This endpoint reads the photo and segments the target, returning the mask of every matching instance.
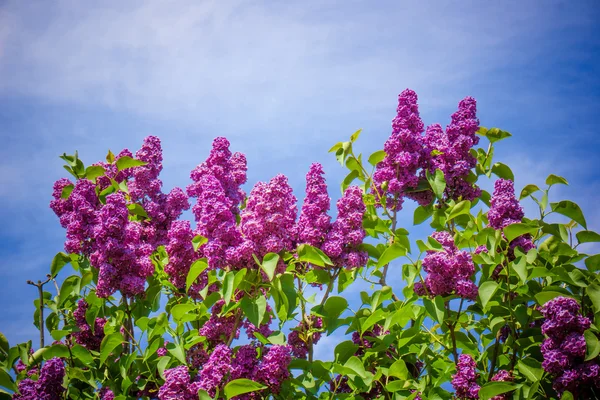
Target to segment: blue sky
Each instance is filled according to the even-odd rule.
[[[234,151],[243,151],[248,156],[250,185],[281,172],[287,174],[298,198],[303,199],[304,174],[313,160],[324,164],[333,197],[344,172],[327,149],[359,128],[365,129],[358,146],[365,154],[383,147],[394,115],[398,93],[409,86],[419,94],[422,117],[427,125],[436,121],[446,125],[459,100],[470,94],[478,100],[479,116],[483,126],[497,126],[513,133],[513,139],[498,144],[495,158],[513,167],[518,190],[528,183],[542,184],[549,172],[565,176],[572,184],[556,190],[554,200],[571,199],[582,205],[590,229],[600,230],[600,213],[596,212],[599,179],[600,67],[600,8],[595,1],[409,2],[312,1],[294,2],[201,1],[57,2],[0,1],[0,288],[0,329],[13,343],[37,338],[32,319],[35,289],[25,284],[26,279],[43,279],[53,255],[62,249],[64,232],[48,206],[54,180],[66,176],[57,155],[77,149],[87,165],[103,158],[107,150],[138,149],[144,136],[155,134],[163,139],[165,189],[189,184],[189,171],[206,157],[214,136],[228,136]],[[400,223],[408,227],[412,217],[409,206]]]

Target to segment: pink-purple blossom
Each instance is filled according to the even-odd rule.
[[[90,350],[99,351],[101,343],[104,337],[104,325],[107,323],[106,318],[95,318],[94,328],[89,325],[86,319],[86,312],[89,306],[87,302],[83,299],[78,301],[77,307],[73,313],[74,319],[79,331],[73,333],[76,342]]]
[[[478,375],[476,371],[476,364],[472,356],[465,354],[460,354],[457,365],[457,371],[455,375],[453,375],[452,384],[455,390],[455,395],[457,399],[466,400],[475,400],[479,398],[478,394],[481,387],[477,383]]]
[[[328,214],[330,206],[330,198],[327,191],[327,186],[325,181],[323,168],[320,163],[315,163],[310,166],[309,171],[306,176],[306,195],[297,224],[298,244],[308,244],[321,249],[331,225],[331,218]]]

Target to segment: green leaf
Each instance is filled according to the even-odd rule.
[[[525,234],[535,234],[539,228],[521,223],[516,223],[506,226],[503,230],[505,235],[508,242],[510,242],[516,238]]]
[[[225,276],[225,277],[223,281],[223,298],[227,306],[230,302],[235,289],[234,284],[235,279],[235,275],[234,271],[229,271]]]
[[[426,174],[429,182],[434,193],[438,199],[442,199],[446,185],[444,174],[440,169],[436,169],[436,170],[433,176],[427,171]]]
[[[479,393],[479,400],[488,400],[493,397],[497,395],[509,392],[518,388],[517,384],[510,382],[488,382],[480,388]]]
[[[491,172],[493,173],[500,178],[507,179],[514,181],[514,175],[511,169],[506,165],[502,163],[498,162],[492,166]]]
[[[307,244],[302,244],[297,248],[298,258],[298,262],[305,262],[322,267],[325,267],[329,265],[333,265],[329,257],[321,250],[315,247],[311,246]]]
[[[165,379],[164,374],[164,372],[167,366],[171,360],[171,357],[167,356],[163,356],[162,358],[161,356],[157,364],[157,367],[159,374],[163,380]]]
[[[520,195],[519,200],[521,200],[526,197],[538,191],[540,191],[540,188],[537,186],[533,184],[527,184],[522,190]]]
[[[543,305],[547,302],[555,298],[560,296],[569,297],[564,293],[556,291],[552,291],[548,290],[550,291],[543,291],[538,293],[534,296],[539,305]]]
[[[355,170],[352,170],[344,179],[341,185],[341,189],[342,195],[355,179],[359,177],[359,171]]]
[[[350,140],[351,142],[355,142],[358,138],[362,131],[362,129],[359,129],[350,136]]]
[[[385,159],[386,153],[384,150],[378,150],[370,155],[368,159],[368,162],[375,167],[379,163]]]
[[[418,225],[427,220],[433,213],[433,208],[428,206],[429,207],[427,207],[420,206],[415,209],[414,214],[414,219],[413,221],[414,225]]]
[[[0,386],[4,387],[12,391],[17,391],[17,386],[14,382],[10,375],[3,369],[5,368],[0,368]]]
[[[231,381],[225,385],[224,390],[225,395],[227,399],[243,394],[257,391],[262,390],[266,388],[266,386],[251,380],[242,378],[243,379],[236,379]]]
[[[7,339],[5,335],[0,332],[0,350],[2,350],[6,353],[8,354],[10,348],[8,339]]]
[[[51,273],[52,277],[56,277],[57,275],[63,267],[67,264],[71,262],[71,258],[66,254],[62,252],[58,252],[54,257],[51,263],[50,270],[51,268]]]
[[[60,344],[56,344],[46,348],[46,350],[43,354],[43,358],[46,360],[56,357],[61,358],[65,358],[69,357],[69,349],[64,345]]]
[[[90,166],[86,168],[85,173],[85,177],[90,180],[90,181],[95,182],[96,178],[105,175],[106,171],[105,170],[102,166]]]
[[[382,254],[378,261],[378,266],[381,267],[388,264],[393,260],[399,257],[403,256],[407,254],[406,248],[398,243],[392,243]]]
[[[203,258],[195,261],[190,268],[190,269],[186,278],[186,291],[188,291],[200,274],[206,270],[208,266],[206,259]]]
[[[176,357],[182,364],[186,364],[186,361],[185,352],[181,344],[172,343],[168,343],[166,346],[168,352],[172,355]]]
[[[471,206],[471,202],[468,200],[463,200],[455,205],[450,209],[447,212],[447,216],[448,214],[447,220],[449,221],[457,217],[458,216],[465,214],[469,214]]]
[[[280,259],[279,255],[274,253],[267,253],[264,257],[262,262],[261,267],[266,274],[271,281],[275,275],[276,268]]]
[[[196,309],[196,305],[187,303],[182,303],[184,304],[177,304],[171,308],[171,313],[175,322],[180,322],[184,315],[191,311]]]
[[[487,308],[487,305],[496,292],[498,288],[498,283],[494,281],[487,281],[480,285],[479,292],[479,296],[481,300],[482,307],[485,309]]]
[[[600,242],[600,234],[597,233],[593,231],[584,230],[584,231],[577,232],[576,236],[579,243],[598,242]]]
[[[192,240],[193,248],[194,246],[194,251],[198,251],[199,247],[208,242],[208,239],[205,237],[200,235],[196,235]]]
[[[560,176],[554,175],[555,174],[551,174],[547,177],[546,182],[546,184],[550,186],[554,185],[555,184],[561,184],[568,185],[568,183],[566,179]]]
[[[79,288],[80,281],[80,277],[73,275],[66,278],[61,286],[58,303],[59,306],[63,304],[66,299],[74,292],[78,292]]]
[[[94,364],[94,359],[90,352],[84,347],[78,344],[77,344],[72,347],[71,351],[74,357],[78,359],[83,363],[90,366]]]
[[[355,354],[359,347],[351,341],[347,340],[349,341],[344,341],[338,344],[335,348],[334,353],[336,361],[341,363],[346,362],[349,358]]]
[[[408,380],[411,376],[405,363],[402,359],[398,359],[391,365],[388,371],[388,375],[391,376],[398,378],[402,380]]]
[[[590,284],[586,289],[586,292],[590,299],[593,305],[594,310],[595,314],[600,312],[600,285],[593,283],[594,284]]]
[[[589,329],[584,332],[584,336],[586,341],[586,356],[584,361],[588,361],[593,359],[597,357],[600,352],[600,343],[596,335]]]
[[[512,136],[509,132],[502,130],[498,128],[491,128],[485,132],[485,135],[491,143],[495,143],[496,142]]]
[[[364,366],[362,362],[358,357],[352,355],[344,365],[344,367],[348,368],[351,370],[357,375],[365,379],[367,375]]]
[[[61,199],[63,199],[65,200],[69,198],[74,188],[74,185],[72,184],[68,184],[70,185],[66,185],[62,190],[61,195]]]
[[[596,254],[588,257],[585,260],[585,264],[588,270],[592,272],[596,272],[596,271],[600,270],[600,254]]]
[[[436,296],[433,301],[428,298],[424,298],[423,301],[425,308],[429,314],[436,322],[441,323],[444,321],[445,315],[445,304],[443,298],[440,296]]]
[[[587,229],[587,225],[582,211],[579,206],[575,203],[568,200],[564,200],[557,203],[551,203],[551,209],[555,212],[570,218],[579,224],[584,228]]]
[[[143,206],[137,203],[131,203],[133,204],[128,204],[127,207],[131,215],[133,215],[149,219],[149,217],[146,211],[143,207]]]
[[[251,299],[245,296],[244,296],[241,301],[240,305],[245,315],[252,324],[258,327],[261,323],[266,311],[266,297],[260,296],[255,299]]]
[[[100,360],[102,364],[103,364],[114,350],[120,345],[124,342],[123,337],[120,332],[116,332],[109,335],[105,336],[101,343],[100,350]]]
[[[540,381],[543,375],[544,371],[542,367],[540,362],[534,359],[530,358],[525,358],[518,361],[517,365],[517,369],[528,379],[532,382],[536,382]]]
[[[118,171],[125,169],[134,167],[147,165],[147,163],[143,161],[132,158],[128,156],[121,156],[116,162],[116,164]]]

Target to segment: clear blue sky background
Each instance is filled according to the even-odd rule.
[[[482,126],[499,126],[515,136],[499,144],[495,158],[510,165],[516,173],[518,190],[528,183],[541,184],[550,172],[565,176],[572,184],[556,190],[554,200],[573,199],[582,206],[591,229],[600,230],[597,195],[599,191],[600,59],[600,4],[596,1],[304,1],[300,2],[222,1],[100,1],[0,1],[0,305],[0,329],[13,343],[37,338],[32,322],[35,289],[25,284],[26,279],[43,279],[55,252],[61,251],[65,233],[48,206],[54,180],[66,175],[57,155],[77,149],[87,165],[103,158],[107,150],[137,149],[147,134],[159,135],[164,143],[164,188],[189,184],[189,170],[205,159],[214,136],[228,136],[233,150],[247,153],[250,185],[280,172],[287,174],[300,200],[303,196],[304,175],[310,163],[317,160],[325,166],[333,198],[344,172],[327,149],[359,128],[364,129],[359,146],[366,154],[382,147],[389,134],[399,92],[408,87],[418,91],[424,123],[439,122],[446,125],[459,100],[469,94],[477,99]],[[413,216],[409,206],[400,223],[407,228]],[[428,234],[426,227],[416,232]]]

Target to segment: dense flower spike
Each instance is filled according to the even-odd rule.
[[[470,97],[466,97],[459,104],[458,110],[452,115],[451,122],[444,132],[439,124],[433,124],[426,129],[424,140],[428,155],[432,153],[428,168],[430,172],[440,169],[444,174],[446,183],[445,198],[457,200],[461,199],[472,200],[480,196],[481,190],[467,179],[470,171],[477,165],[477,159],[470,154],[470,149],[480,141],[476,134],[479,127],[479,121],[476,116],[476,100]]]
[[[466,400],[474,400],[479,398],[478,394],[480,387],[477,383],[478,374],[476,372],[476,364],[473,358],[469,355],[465,354],[460,354],[457,366],[457,373],[453,376],[452,385],[456,392],[455,394],[457,399]]]
[[[288,367],[291,361],[291,354],[289,346],[274,345],[266,351],[256,375],[256,380],[268,386],[272,393],[277,394],[283,382],[290,377]]]
[[[545,318],[541,331],[547,336],[541,347],[541,351],[544,358],[542,365],[546,372],[554,376],[554,388],[560,396],[566,390],[570,391],[576,398],[592,398],[593,388],[600,389],[600,373],[597,356],[594,360],[585,362],[586,342],[583,332],[591,327],[591,322],[588,318],[581,316],[579,304],[573,299],[561,296],[549,301],[540,309]]]
[[[254,245],[256,254],[260,259],[269,252],[278,253],[284,250],[292,251],[295,241],[294,227],[297,214],[297,201],[285,175],[278,174],[268,183],[258,182],[249,194],[246,206],[241,215],[241,228],[243,233]]]
[[[231,365],[231,379],[249,378],[253,377],[256,372],[259,363],[257,347],[251,343],[240,347],[237,351]]]
[[[403,198],[408,190],[417,188],[419,180],[418,172],[426,158],[422,135],[424,125],[419,115],[417,93],[407,88],[399,96],[397,115],[392,122],[392,134],[386,142],[384,148],[386,155],[383,161],[377,164],[373,179],[375,185],[376,197],[382,196],[385,192],[387,208],[398,211],[402,208]],[[386,182],[388,187],[383,187]]]
[[[323,167],[319,163],[315,163],[310,166],[309,171],[306,176],[306,195],[297,224],[298,243],[303,244],[305,243],[320,249],[331,226],[330,222],[331,218],[328,214],[330,206],[330,198],[327,192],[327,186],[325,182]]]
[[[498,179],[494,184],[494,191],[491,200],[491,206],[488,215],[489,225],[496,230],[500,230],[511,224],[521,222],[524,215],[523,210],[519,202],[515,197],[513,181],[505,179]]]
[[[350,186],[346,190],[341,198],[337,202],[338,215],[327,236],[322,248],[336,266],[341,267],[345,267],[349,269],[361,267],[366,264],[368,257],[367,253],[359,248],[363,241],[366,233],[362,225],[362,221],[366,208],[362,196],[362,192],[360,188],[356,186]]]
[[[210,318],[199,330],[200,335],[205,336],[211,345],[215,345],[222,343],[227,343],[230,337],[239,338],[239,327],[236,323],[236,319],[234,315],[220,316],[222,308],[225,303],[224,300],[218,300],[212,308],[212,314]]]
[[[201,177],[194,188],[201,189],[197,203],[193,208],[197,223],[197,228],[195,233],[206,237],[209,241],[200,249],[207,258],[210,269],[216,269],[223,268],[228,265],[236,267],[242,267],[250,261],[253,250],[252,244],[243,238],[236,224],[236,217],[232,211],[232,201],[227,196],[221,183],[215,176],[208,174]]]
[[[90,257],[91,264],[100,270],[97,291],[98,297],[107,297],[119,289],[124,296],[133,296],[143,293],[146,278],[154,272],[154,267],[150,259],[153,247],[142,239],[142,226],[137,222],[128,220],[129,213],[125,198],[122,192],[107,195],[106,204],[98,211],[93,235],[97,249]]]
[[[440,232],[434,232],[431,236],[442,245],[443,251],[428,251],[426,256],[423,260],[423,268],[427,274],[424,284],[419,282],[415,284],[415,291],[420,295],[428,294],[431,298],[438,295],[445,296],[455,293],[459,296],[466,299],[473,300],[477,297],[478,292],[478,288],[470,279],[475,272],[475,268],[470,254],[466,251],[461,251],[456,247],[453,237],[447,232],[444,231]]]
[[[229,201],[230,211],[234,214],[238,214],[238,207],[244,199],[245,195],[244,191],[239,187],[246,182],[246,174],[247,168],[245,156],[241,153],[235,153],[232,155],[229,149],[230,142],[225,137],[216,137],[213,142],[213,147],[207,160],[195,168],[191,173],[191,179],[195,182],[187,187],[188,196],[195,197],[200,197],[204,189],[201,183],[202,177],[209,176],[213,176],[218,180],[222,187],[225,195]]]
[[[192,265],[197,259],[201,258],[202,254],[194,250],[192,241],[194,237],[189,221],[174,221],[171,225],[168,235],[168,243],[165,248],[169,258],[169,262],[165,267],[165,271],[169,276],[169,281],[176,287],[181,290],[186,289],[186,279]],[[203,289],[207,282],[207,278],[206,274],[202,274],[190,288],[189,293],[193,298],[199,299],[199,292]]]
[[[104,337],[104,326],[106,323],[106,318],[96,318],[93,330],[86,320],[86,312],[88,308],[87,302],[82,298],[78,303],[77,308],[73,314],[76,324],[80,331],[72,333],[76,342],[90,350],[99,351],[101,343]]]
[[[185,400],[194,400],[198,398],[197,391],[193,392],[195,385],[191,384],[191,380],[187,366],[179,366],[174,368],[165,370],[164,372],[165,382],[159,389],[158,398],[161,400],[174,400],[178,399]]]
[[[62,399],[65,389],[62,384],[65,374],[65,369],[63,361],[59,358],[55,357],[45,362],[41,369],[39,379],[35,382],[28,379],[23,380],[19,385],[19,389],[20,395],[15,395],[12,399],[31,400],[57,400]]]
[[[225,345],[217,345],[198,375],[198,387],[207,391],[210,396],[214,397],[217,390],[223,386],[224,380],[231,370],[231,350]]]
[[[114,400],[115,396],[112,390],[106,387],[104,387],[99,391],[98,395],[100,399],[101,400]]]

